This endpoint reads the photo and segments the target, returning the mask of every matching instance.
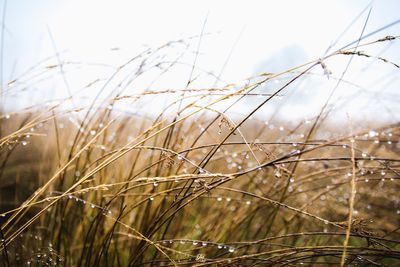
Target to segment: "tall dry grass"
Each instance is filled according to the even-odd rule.
[[[307,79],[320,67],[328,74],[326,62],[333,58],[360,60],[374,57],[359,49],[371,46],[398,42],[398,37],[387,37],[368,43],[358,42],[318,59],[279,73],[265,73],[248,79],[246,83],[212,88],[193,88],[191,78],[184,90],[154,90],[150,88],[138,94],[127,94],[117,86],[104,98],[97,97],[83,106],[72,96],[60,101],[6,113],[1,116],[0,175],[1,262],[5,266],[205,266],[241,266],[350,265],[373,266],[396,265],[400,263],[399,141],[400,127],[399,123],[369,122],[351,118],[347,121],[326,123],[334,107],[328,98],[317,116],[304,120],[285,120],[274,113],[266,118],[261,109],[294,87],[298,80]],[[145,73],[144,69],[160,68],[161,64],[154,55],[169,47],[171,43],[159,49],[148,51],[120,66],[103,86],[114,83],[127,84]],[[116,108],[121,101],[138,106],[142,98],[162,98],[168,95],[174,100],[156,117],[145,110],[152,109],[151,104],[144,107],[138,115],[126,113]],[[241,116],[230,113],[244,99],[251,99],[251,111]],[[271,93],[259,92],[260,88],[279,80],[284,81]],[[125,81],[117,75],[126,68],[131,68],[138,66]],[[390,59],[375,57],[381,64],[399,68]],[[18,92],[19,80],[13,80],[7,92]],[[338,85],[347,82],[341,77],[330,76]],[[48,73],[61,66],[53,65],[44,68]],[[166,72],[177,61],[165,67]]]

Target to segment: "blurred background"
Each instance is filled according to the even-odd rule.
[[[60,99],[73,95],[76,102],[83,103],[98,94],[101,87],[117,68],[146,49],[155,49],[171,41],[184,39],[184,43],[177,43],[160,52],[154,60],[178,63],[165,74],[149,71],[128,88],[128,94],[136,94],[148,89],[157,90],[185,88],[190,77],[195,78],[191,85],[195,88],[221,86],[231,83],[245,82],[247,78],[265,72],[279,72],[308,61],[320,58],[358,39],[365,25],[364,36],[399,19],[398,12],[400,5],[398,1],[304,1],[252,1],[246,4],[232,1],[96,1],[2,0],[2,47],[1,62],[2,106],[6,111]],[[379,115],[379,119],[398,120],[397,91],[399,84],[399,69],[371,58],[357,58],[352,61],[343,79],[349,82],[341,84],[334,96],[338,112],[349,113],[366,119]],[[276,100],[281,107],[283,99],[286,104],[281,113],[285,116],[312,116],[321,108],[337,81],[344,71],[349,59],[342,56],[325,62],[332,75],[328,80],[322,68],[315,68],[314,75],[295,84],[296,90],[285,91],[281,100]],[[394,41],[369,47],[366,52],[399,63],[400,47]],[[368,37],[365,41],[371,41],[390,35],[396,35],[400,29],[400,24],[396,24]],[[254,97],[240,102],[237,112],[246,113],[249,102],[254,103]],[[272,92],[286,81],[283,77],[275,86],[261,88],[261,92]],[[271,103],[265,110],[276,109],[276,104]],[[133,108],[128,105],[123,110]],[[367,22],[368,13],[371,8],[371,12]]]

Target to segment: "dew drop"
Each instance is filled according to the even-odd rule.
[[[374,137],[377,136],[377,132],[373,130],[371,130],[368,132],[368,136],[370,137]]]
[[[301,151],[299,150],[294,150],[292,153],[295,155],[300,154]]]

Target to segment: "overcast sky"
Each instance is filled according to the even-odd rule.
[[[302,46],[308,58],[319,57],[329,45],[371,1],[195,1],[129,1],[115,0],[111,1],[93,0],[15,0],[7,2],[6,19],[6,47],[5,60],[8,68],[15,63],[25,67],[53,53],[54,49],[49,39],[48,27],[53,35],[58,50],[68,49],[72,53],[83,58],[93,58],[107,62],[107,49],[117,47],[125,49],[131,55],[144,44],[155,46],[171,40],[200,33],[204,22],[207,17],[205,31],[214,34],[203,42],[202,51],[205,55],[203,65],[220,67],[226,58],[235,41],[239,38],[231,59],[231,63],[226,72],[227,77],[239,75],[243,77],[251,73],[259,62],[268,58],[272,54],[283,47],[294,45]],[[368,29],[372,31],[399,18],[400,2],[395,0],[391,1],[374,1]],[[361,19],[349,32],[343,42],[356,38],[361,31],[360,26],[365,21]]]

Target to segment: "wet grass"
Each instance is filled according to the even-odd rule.
[[[399,179],[400,125],[396,122],[362,120],[349,116],[347,120],[328,122],[335,105],[328,96],[317,115],[304,119],[288,119],[278,114],[284,103],[275,100],[283,97],[300,80],[310,79],[320,67],[336,86],[349,82],[326,71],[331,58],[371,59],[398,70],[398,65],[390,60],[372,56],[358,49],[389,42],[398,43],[397,37],[387,37],[368,43],[358,42],[328,55],[280,73],[265,73],[249,78],[245,83],[195,89],[192,76],[183,90],[173,89],[154,90],[150,87],[139,93],[128,93],[122,89],[149,70],[165,65],[158,55],[171,46],[172,42],[158,49],[146,51],[117,68],[108,80],[93,82],[101,84],[102,91],[116,83],[122,85],[106,92],[108,97],[96,97],[82,107],[73,95],[63,100],[1,114],[0,165],[0,184],[1,260],[5,266],[134,266],[153,265],[166,266],[179,265],[250,266],[341,265],[381,266],[399,264],[400,252],[399,220],[400,216]],[[155,115],[146,110],[158,101],[149,102],[134,115],[118,108],[121,101],[140,106],[141,101],[149,97],[170,99],[170,105]],[[28,83],[41,78],[33,74],[28,81],[23,77],[10,82],[5,94],[22,92]],[[242,113],[237,103],[250,99],[250,111]],[[276,111],[266,114],[261,109],[273,102]],[[45,75],[57,68],[57,64],[43,67]],[[131,71],[124,79],[118,75],[127,68]],[[160,72],[168,71],[174,64],[169,63]]]

